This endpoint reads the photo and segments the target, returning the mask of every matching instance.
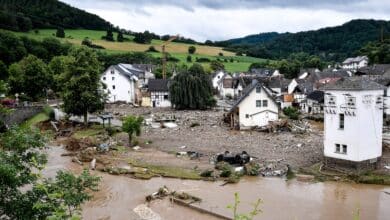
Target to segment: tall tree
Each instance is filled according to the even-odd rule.
[[[12,93],[23,93],[33,100],[36,101],[45,96],[47,91],[51,86],[53,82],[52,74],[46,64],[34,55],[30,55],[25,58],[23,58],[20,62],[13,64],[9,67],[9,82]]]
[[[114,38],[114,37],[113,33],[111,29],[109,29],[109,31],[108,29],[105,37],[105,40],[110,41],[115,41]]]
[[[225,69],[224,64],[216,60],[214,60],[210,62],[210,68],[214,71],[224,70]]]
[[[196,51],[196,47],[194,46],[190,46],[188,49],[188,53],[190,54],[194,54]]]
[[[100,82],[100,75],[102,68],[102,64],[98,61],[96,52],[86,47],[79,48],[73,48],[69,55],[74,57],[74,62],[70,64],[67,70],[61,78],[66,82],[63,86],[62,96],[64,103],[64,109],[66,113],[84,117],[84,124],[87,125],[88,121],[87,119],[88,113],[93,113],[103,109],[105,96],[102,89],[102,85]]]
[[[174,77],[173,81],[169,88],[171,97],[171,101],[175,109],[206,109],[215,105],[215,100],[212,93],[212,87],[209,76],[205,72],[203,68],[200,64],[195,64],[187,70],[189,71],[183,71]]]

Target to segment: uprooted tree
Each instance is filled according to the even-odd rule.
[[[206,74],[202,66],[198,64],[195,64],[187,70],[183,70],[179,74],[175,76],[172,83],[169,87],[170,92],[171,96],[171,101],[175,109],[206,109],[215,106],[216,102],[213,96],[212,87],[209,79],[209,75]]]
[[[64,83],[62,92],[62,96],[64,104],[64,109],[66,113],[84,117],[84,124],[87,125],[88,121],[88,113],[93,113],[98,111],[104,109],[104,103],[105,95],[103,91],[103,86],[100,81],[100,71],[102,67],[100,62],[98,61],[96,53],[92,50],[85,47],[75,48],[69,54],[74,57],[74,61],[70,63],[67,69],[61,78]]]

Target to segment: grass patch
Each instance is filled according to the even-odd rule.
[[[370,184],[388,185],[390,185],[390,175],[382,174],[376,174],[372,172],[368,172],[368,173],[361,175],[357,177],[357,182],[361,183]]]
[[[139,161],[130,159],[128,162],[131,165],[135,167],[139,167],[147,169],[147,171],[146,172],[136,173],[134,175],[135,177],[144,178],[150,178],[156,176],[160,176],[174,178],[186,179],[195,180],[199,180],[203,178],[199,175],[199,173],[193,170],[170,166],[157,165],[144,163]]]
[[[101,134],[101,133],[106,131],[105,130],[101,125],[92,125],[92,126],[85,129],[79,130],[75,132],[72,136],[75,138],[79,139],[87,137],[92,137]]]
[[[21,126],[23,128],[29,128],[36,127],[37,124],[41,122],[48,121],[50,119],[48,115],[43,112],[37,114],[36,115],[22,123]]]

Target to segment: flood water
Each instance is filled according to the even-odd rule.
[[[390,192],[390,187],[375,185],[340,183],[336,182],[312,183],[299,182],[295,180],[287,181],[277,178],[266,178],[256,177],[243,179],[237,184],[221,186],[222,182],[215,182],[195,181],[161,178],[154,178],[150,180],[137,180],[122,176],[115,176],[98,172],[94,173],[102,176],[101,190],[94,194],[94,198],[83,206],[83,219],[139,219],[132,209],[144,202],[145,196],[154,192],[160,187],[164,185],[174,191],[184,191],[203,199],[200,205],[203,208],[228,216],[232,216],[231,211],[225,207],[233,203],[235,191],[239,193],[241,202],[239,210],[244,213],[251,210],[251,204],[259,198],[263,201],[261,205],[262,213],[255,218],[258,219],[353,219],[354,213],[360,210],[361,219],[381,219],[386,220],[390,219],[390,195],[384,192]],[[164,219],[217,219],[205,214],[201,214],[190,209],[171,204],[167,201],[155,201],[150,206],[152,210],[160,215]],[[63,157],[59,155],[65,151],[59,147],[53,147],[48,150],[49,162],[44,174],[53,177],[58,169],[69,169],[79,173],[80,167],[72,163],[70,157]]]

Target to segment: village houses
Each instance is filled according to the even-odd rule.
[[[148,83],[148,90],[150,94],[150,106],[153,107],[171,107],[171,103],[169,97],[169,86],[170,80],[166,79],[150,79]]]
[[[358,69],[364,67],[368,65],[368,61],[369,61],[367,56],[356,56],[358,57],[348,58],[342,62],[341,66],[343,69],[356,71]]]

